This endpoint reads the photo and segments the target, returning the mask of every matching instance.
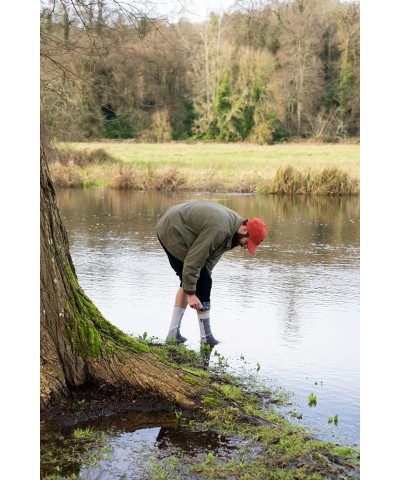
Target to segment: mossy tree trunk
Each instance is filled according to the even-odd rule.
[[[105,319],[79,286],[70,254],[67,233],[63,225],[55,200],[55,192],[50,178],[47,160],[48,153],[45,142],[41,141],[40,196],[40,218],[41,222],[40,255],[40,292],[41,380],[40,391],[42,408],[68,395],[71,389],[78,386],[107,384],[115,387],[127,386],[138,392],[149,392],[184,407],[194,407],[200,394],[200,387],[192,385],[183,380],[183,372],[164,364],[156,359],[147,346],[121,331]]]

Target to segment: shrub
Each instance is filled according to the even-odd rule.
[[[172,128],[170,123],[168,111],[166,109],[161,111],[156,111],[152,116],[152,120],[151,127],[143,132],[141,136],[142,141],[162,143],[160,142],[169,142],[172,138]]]
[[[285,167],[280,167],[277,172],[273,182],[272,193],[283,194],[293,194],[298,193],[301,187],[302,183],[302,177],[300,172],[291,166],[287,166]]]
[[[130,122],[126,116],[119,115],[114,118],[109,120],[104,120],[104,134],[106,138],[113,139],[127,139],[133,137],[133,128]]]
[[[350,181],[347,173],[341,171],[336,167],[328,167],[323,169],[320,173],[315,176],[313,188],[314,192],[315,193],[333,196],[336,195],[341,195],[349,193],[352,189],[352,185]]]
[[[60,187],[79,187],[83,186],[83,181],[80,175],[76,170],[75,165],[71,162],[67,164],[63,164],[57,161],[53,163],[49,163],[50,176],[55,186]]]
[[[317,194],[333,196],[348,194],[357,193],[357,182],[350,180],[348,173],[342,172],[338,167],[326,167],[320,172],[315,172],[309,171],[303,174],[290,166],[279,168],[273,182],[272,193],[283,194]]]
[[[52,157],[53,161],[55,161],[63,165],[73,164],[80,167],[85,167],[89,165],[96,165],[110,163],[121,163],[121,161],[117,159],[101,148],[92,150],[79,150],[71,148],[66,149],[60,149],[54,150]]]
[[[180,174],[178,170],[173,168],[156,172],[149,168],[146,177],[144,181],[144,189],[154,189],[160,191],[175,191],[186,183],[186,179]]]
[[[133,189],[137,187],[132,169],[128,168],[124,169],[121,168],[118,175],[113,178],[110,182],[109,187],[113,189],[117,189],[121,190],[126,189]]]
[[[260,124],[253,128],[250,138],[251,141],[254,141],[260,144],[269,143],[272,141],[273,137],[273,130],[269,121],[267,121],[261,124]]]

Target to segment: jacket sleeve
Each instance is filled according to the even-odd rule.
[[[216,254],[208,258],[205,265],[211,275],[213,269],[218,262],[222,256],[223,252]]]
[[[220,248],[227,238],[227,233],[218,226],[214,225],[210,225],[203,229],[202,231],[190,248],[184,262],[182,280],[183,289],[187,292],[195,292],[197,281],[200,275],[200,270],[206,265],[210,272],[218,261],[222,253],[220,254],[215,254]]]

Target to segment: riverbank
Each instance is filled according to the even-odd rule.
[[[212,387],[209,397],[203,398],[201,407],[195,411],[185,411],[160,403],[159,399],[139,396],[131,391],[103,389],[76,391],[72,400],[62,402],[55,410],[48,409],[42,416],[42,478],[46,480],[97,478],[100,473],[110,479],[125,478],[157,479],[184,478],[192,480],[233,478],[244,479],[274,479],[289,480],[356,479],[360,478],[358,449],[316,440],[311,433],[283,418],[276,410],[288,401],[283,392],[258,383],[255,375],[236,377],[225,370],[223,358],[213,369],[208,366],[211,350],[197,353],[181,345],[156,345],[149,342],[149,348],[161,360],[200,377],[207,377]],[[138,438],[138,433],[157,430],[157,437],[143,447],[143,438]]]
[[[150,144],[121,141],[105,142],[67,143],[59,144],[49,167],[54,184],[59,188],[105,186],[117,189],[172,191],[194,191],[281,194],[358,195],[360,187],[360,168],[359,163],[360,147],[359,143],[337,144],[292,143],[275,145],[262,145],[246,143],[185,143],[175,142]]]

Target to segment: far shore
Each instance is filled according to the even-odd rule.
[[[97,142],[59,143],[57,160],[50,163],[50,169],[53,181],[57,187],[80,187],[103,186],[119,189],[174,191],[208,191],[213,192],[312,194],[337,195],[360,194],[360,146],[358,141],[335,144],[311,143],[307,142],[270,145],[262,145],[251,143],[207,143],[203,142],[135,143],[131,141],[95,141]]]

